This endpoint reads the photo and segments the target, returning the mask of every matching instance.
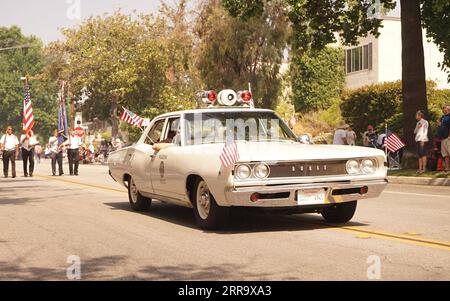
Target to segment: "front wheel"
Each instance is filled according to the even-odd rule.
[[[228,222],[229,216],[229,207],[222,207],[217,204],[205,181],[199,178],[195,183],[194,188],[191,195],[194,208],[194,212],[197,224],[201,228],[206,230],[210,230],[217,229],[224,226]]]
[[[356,210],[357,205],[357,201],[350,201],[352,202],[347,202],[335,204],[333,206],[325,208],[323,210],[321,213],[323,217],[327,222],[334,223],[345,223],[351,220]]]
[[[149,209],[152,200],[149,198],[143,197],[139,192],[137,188],[133,179],[134,178],[130,178],[128,182],[128,192],[129,200],[131,208],[135,211],[143,211]]]

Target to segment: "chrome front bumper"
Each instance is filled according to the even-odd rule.
[[[265,186],[258,186],[236,187],[226,190],[225,193],[229,206],[260,207],[301,207],[297,201],[297,190],[320,189],[325,189],[325,203],[317,206],[322,206],[328,204],[338,203],[371,198],[375,198],[379,196],[388,183],[386,179],[381,180],[336,182],[312,183]],[[260,199],[255,202],[250,201],[250,196],[256,192],[265,197],[265,199]],[[362,194],[358,191],[363,187],[367,187],[367,193]],[[272,194],[275,198],[271,198]]]

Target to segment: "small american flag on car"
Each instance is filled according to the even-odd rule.
[[[386,135],[385,142],[384,144],[388,151],[392,152],[396,152],[402,148],[406,146],[406,145],[397,134],[389,130],[387,130]]]
[[[123,112],[120,118],[121,120],[126,122],[132,125],[142,127],[144,123],[145,119],[141,117],[134,113],[130,111],[125,108],[123,108]]]
[[[239,158],[238,148],[236,142],[233,140],[227,140],[223,148],[220,156],[220,160],[223,166],[227,168],[232,166],[236,163]]]

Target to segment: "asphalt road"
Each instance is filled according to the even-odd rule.
[[[278,215],[249,212],[241,210],[233,211],[231,225],[225,231],[207,232],[197,229],[191,210],[154,201],[150,211],[143,213],[131,212],[125,190],[107,176],[107,166],[80,166],[80,177],[52,177],[48,161],[37,165],[34,178],[24,178],[21,173],[22,161],[17,161],[18,178],[0,178],[0,280],[24,279],[67,280],[66,271],[73,263],[67,258],[73,254],[80,258],[81,279],[86,280],[269,280],[450,280],[450,187],[390,185],[379,198],[359,202],[357,212],[351,223],[341,227],[326,224],[319,215]]]

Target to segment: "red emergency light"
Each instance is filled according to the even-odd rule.
[[[240,100],[245,103],[250,103],[252,99],[252,93],[250,91],[246,90],[242,91],[240,91],[239,94]]]

